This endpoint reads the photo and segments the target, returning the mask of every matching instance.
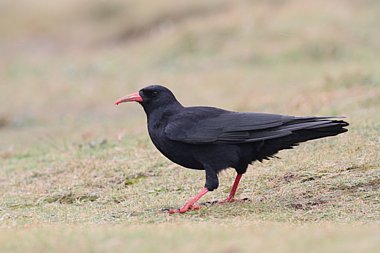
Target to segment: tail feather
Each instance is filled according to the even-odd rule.
[[[348,131],[345,127],[349,125],[348,123],[342,120],[331,120],[318,118],[314,120],[306,119],[302,119],[297,122],[299,123],[294,122],[285,126],[286,130],[292,130],[292,133],[289,135],[281,137],[268,140],[265,140],[255,144],[255,149],[252,155],[252,161],[257,160],[261,161],[264,159],[268,159],[274,155],[281,150],[286,149],[291,149],[296,146],[300,143],[316,139],[337,135]],[[293,126],[290,129],[289,126]]]

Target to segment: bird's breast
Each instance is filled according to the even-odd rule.
[[[148,131],[151,139],[156,148],[166,157],[170,160],[184,167],[195,169],[204,169],[201,163],[195,159],[193,152],[191,152],[192,149],[188,147],[189,144],[182,143],[171,140],[165,136],[164,128],[159,124],[148,126]]]

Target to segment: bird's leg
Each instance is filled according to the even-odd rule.
[[[233,202],[235,201],[234,197],[239,184],[241,178],[243,174],[237,174],[237,176],[236,177],[233,185],[229,195],[226,199],[219,202],[220,203]]]
[[[219,182],[217,174],[217,172],[213,169],[207,166],[205,166],[206,180],[205,187],[195,196],[186,202],[184,206],[183,207],[179,209],[169,210],[170,215],[171,214],[176,213],[183,213],[189,210],[195,210],[200,208],[200,206],[195,204],[200,198],[204,196],[207,192],[212,191],[217,188],[218,188]]]
[[[199,205],[194,205],[195,203],[196,202],[202,197],[209,191],[207,188],[203,188],[202,190],[198,192],[198,194],[186,202],[182,208],[178,209],[172,209],[168,211],[170,213],[168,214],[179,213],[183,213],[189,211],[187,210],[192,210],[199,209]]]

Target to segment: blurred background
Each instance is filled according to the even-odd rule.
[[[185,105],[211,105],[239,111],[258,111],[302,115],[344,115],[372,122],[380,107],[379,69],[380,63],[380,2],[375,0],[327,0],[323,1],[279,0],[204,1],[166,0],[161,1],[81,0],[50,1],[40,0],[0,0],[0,153],[11,149],[24,148],[48,138],[69,140],[91,136],[105,136],[116,138],[120,131],[127,129],[128,134],[141,134],[145,132],[145,116],[137,105],[113,106],[114,99],[153,83],[165,85],[173,90],[179,100]]]
[[[125,252],[126,246],[136,253],[136,247],[146,247],[139,252],[192,252],[196,251],[221,252],[263,252],[275,246],[282,252],[328,251],[345,252],[379,252],[380,183],[380,1],[376,0],[191,0],[133,0],[0,0],[0,228],[11,228],[0,233],[0,247],[15,252],[97,252],[102,251]],[[209,105],[237,111],[253,111],[305,116],[348,116],[349,132],[339,136],[301,145],[296,150],[280,152],[280,159],[254,164],[241,184],[237,195],[249,198],[251,202],[213,206],[181,216],[169,216],[158,210],[179,206],[204,184],[204,173],[182,169],[164,158],[151,144],[146,129],[146,115],[138,104],[113,105],[114,100],[150,84],[161,84],[169,87],[184,105]],[[201,201],[226,198],[235,175],[233,171],[225,171],[220,177],[220,188]]]

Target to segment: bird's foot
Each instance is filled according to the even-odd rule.
[[[198,192],[198,194],[186,202],[184,206],[182,208],[178,209],[174,209],[168,210],[169,214],[180,213],[184,213],[190,210],[197,210],[201,207],[197,204],[195,204],[197,201],[209,191],[207,188],[203,188],[202,190]]]
[[[229,203],[233,202],[238,201],[234,198],[225,198],[227,199],[219,200],[216,202],[219,204]]]
[[[239,199],[231,198],[226,198],[228,199],[220,200],[216,200],[207,202],[203,202],[199,204],[194,204],[189,206],[185,205],[184,207],[177,209],[162,209],[162,212],[166,212],[170,214],[179,213],[183,213],[194,210],[199,210],[202,206],[205,207],[214,205],[219,204],[231,203],[240,202],[247,202],[252,201],[248,198]]]
[[[184,213],[188,211],[194,210],[198,210],[200,209],[200,205],[198,204],[194,204],[189,206],[186,205],[183,207],[179,209],[170,209],[166,211],[170,214],[179,213]]]
[[[217,203],[218,204],[232,203],[235,202],[242,202],[251,201],[247,198],[240,199],[232,198],[229,197],[223,200],[218,200]]]

